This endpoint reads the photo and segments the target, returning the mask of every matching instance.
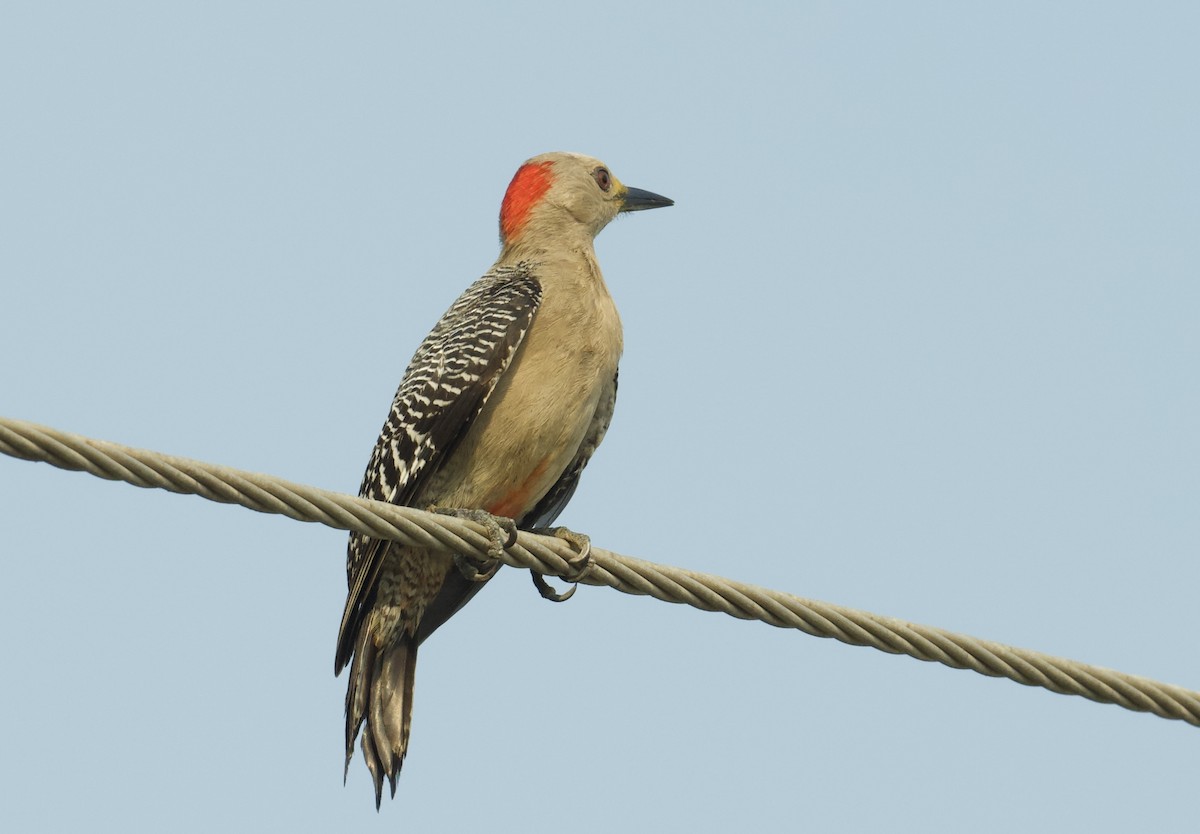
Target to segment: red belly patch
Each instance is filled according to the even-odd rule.
[[[517,519],[532,509],[534,504],[541,496],[538,489],[550,461],[550,456],[540,462],[523,481],[515,486],[505,495],[489,504],[486,508],[488,512],[494,515],[509,518]]]

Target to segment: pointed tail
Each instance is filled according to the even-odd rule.
[[[386,775],[390,784],[391,796],[395,796],[397,779],[407,748],[411,723],[413,687],[417,654],[417,641],[410,635],[402,634],[394,644],[382,649],[376,648],[368,623],[363,623],[357,640],[348,683],[345,712],[346,774],[353,754],[354,742],[365,720],[366,726],[362,733],[362,752],[374,783],[377,810],[381,804],[383,780]]]

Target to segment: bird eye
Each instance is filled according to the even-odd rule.
[[[594,170],[593,175],[595,180],[602,191],[607,192],[611,189],[612,179],[610,173],[606,168],[601,167]]]

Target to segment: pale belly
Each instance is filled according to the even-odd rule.
[[[494,514],[519,520],[545,496],[572,463],[592,429],[600,402],[610,403],[621,349],[620,322],[611,299],[606,293],[588,298],[547,296],[516,355],[485,406],[455,450],[419,494],[417,504],[484,509]]]
[[[515,362],[450,458],[421,492],[418,505],[436,504],[443,507],[482,508],[494,514],[519,520],[531,511],[570,466],[591,429],[600,402],[608,400],[616,372],[616,359],[597,361],[597,357],[558,357],[556,374],[550,377],[534,363]]]

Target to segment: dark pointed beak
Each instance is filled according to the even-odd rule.
[[[621,212],[632,212],[670,206],[674,205],[674,200],[639,188],[628,187],[624,196]]]

